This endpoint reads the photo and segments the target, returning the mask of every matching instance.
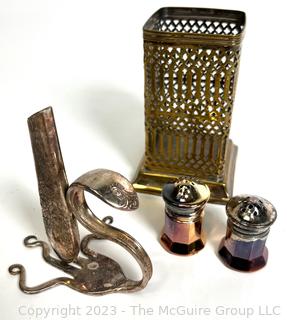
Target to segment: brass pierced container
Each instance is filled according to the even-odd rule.
[[[134,185],[137,191],[155,194],[160,194],[164,184],[174,180],[183,175],[195,177],[210,187],[211,195],[210,201],[216,203],[225,203],[232,194],[237,148],[228,137],[229,133],[240,57],[241,43],[244,34],[245,14],[239,11],[193,8],[161,8],[146,23],[143,28],[144,42],[145,94],[145,137],[146,143],[144,160],[140,167]]]

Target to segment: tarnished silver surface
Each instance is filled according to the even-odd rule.
[[[134,210],[138,208],[139,204],[138,197],[132,185],[125,177],[118,173],[110,170],[104,169],[97,169],[86,173],[73,182],[69,189],[74,189],[77,186],[90,192],[106,203],[117,209],[124,210]],[[74,213],[80,222],[80,218],[75,211]],[[70,203],[70,198],[71,197],[67,196],[67,202]],[[69,195],[70,190],[68,192]]]
[[[78,178],[68,189],[68,185],[56,130],[52,108],[47,108],[31,116],[28,120],[38,180],[39,190],[44,222],[47,234],[52,246],[61,259],[61,261],[50,256],[50,248],[45,242],[39,241],[33,236],[25,237],[24,244],[28,247],[40,246],[43,250],[42,255],[46,262],[70,274],[72,278],[63,277],[55,279],[34,287],[26,286],[25,269],[21,264],[10,265],[9,272],[14,275],[19,275],[19,285],[21,290],[26,293],[37,293],[57,285],[65,285],[82,293],[97,295],[122,291],[136,291],[145,287],[152,275],[152,265],[150,259],[144,249],[132,236],[121,230],[110,226],[114,218],[109,216],[101,220],[94,215],[86,203],[83,191],[88,191],[112,207],[122,210],[133,210],[138,208],[138,197],[131,183],[124,177],[116,172],[104,169],[100,169],[89,172]],[[117,243],[129,251],[140,265],[143,275],[142,279],[138,281],[128,280],[117,262],[88,248],[90,240],[106,239]],[[79,257],[79,235],[76,220],[83,224],[92,234],[85,237],[80,244],[82,252],[87,258]]]
[[[162,196],[166,204],[166,211],[172,215],[175,213],[179,215],[185,215],[190,216],[197,215],[198,212],[202,211],[210,196],[210,191],[207,185],[203,184],[196,180],[188,177],[180,177],[173,183],[169,183],[165,184],[163,189]]]
[[[276,210],[272,204],[264,198],[256,196],[250,195],[240,195],[234,197],[230,199],[226,206],[226,210],[228,218],[228,223],[229,227],[233,230],[232,237],[244,241],[253,241],[254,239],[263,238],[267,236],[269,232],[271,226],[274,222],[276,220],[277,214]]]
[[[19,264],[10,265],[9,272],[13,275],[19,275],[19,285],[21,290],[26,293],[31,294],[38,293],[59,285],[64,285],[81,293],[92,295],[101,295],[113,292],[128,291],[134,291],[142,288],[138,286],[138,282],[127,279],[118,263],[112,259],[98,253],[88,247],[89,241],[104,239],[99,236],[91,234],[83,238],[81,245],[81,251],[85,257],[78,256],[73,263],[73,265],[54,258],[50,254],[50,249],[48,244],[43,241],[38,241],[36,236],[29,236],[24,239],[25,246],[30,247],[36,247],[38,246],[42,248],[42,256],[47,263],[61,270],[70,275],[70,277],[62,277],[53,279],[39,285],[32,287],[27,286],[26,281],[26,271],[23,265]]]
[[[86,257],[77,256],[74,260],[72,265],[64,261],[58,260],[50,256],[50,249],[47,243],[40,241],[34,236],[30,236],[24,239],[25,246],[30,247],[38,246],[42,247],[42,255],[46,262],[72,276],[72,278],[64,277],[54,279],[34,287],[28,287],[26,284],[25,269],[21,264],[14,264],[9,268],[9,272],[14,275],[19,275],[19,285],[21,290],[26,293],[38,293],[58,285],[65,285],[82,293],[93,295],[99,295],[114,292],[127,292],[136,291],[144,288],[147,284],[152,275],[152,265],[150,259],[144,249],[135,239],[125,232],[110,225],[113,221],[113,218],[109,216],[101,220],[95,216],[89,208],[85,200],[84,191],[88,191],[103,201],[116,208],[124,210],[135,210],[138,206],[138,200],[137,195],[129,181],[118,173],[109,170],[99,169],[87,173],[75,181],[69,188],[67,194],[67,203],[70,211],[77,219],[85,227],[92,233],[84,238],[81,243],[81,251]],[[139,264],[143,274],[142,280],[138,281],[131,280],[127,278],[118,263],[112,259],[91,250],[88,245],[91,240],[100,240],[103,239],[110,240],[120,245],[130,252]]]
[[[143,275],[141,281],[130,281],[123,287],[119,291],[136,291],[145,287],[152,275],[152,265],[149,257],[139,242],[127,233],[110,225],[105,223],[97,217],[89,208],[85,200],[84,191],[87,191],[96,196],[100,199],[114,207],[123,210],[132,210],[138,208],[138,200],[137,195],[129,181],[118,173],[109,170],[99,169],[84,174],[73,183],[72,183],[67,192],[67,200],[70,209],[76,217],[78,221],[91,232],[101,238],[110,240],[120,245],[130,252],[140,265]]]
[[[76,220],[72,213],[68,208],[65,197],[68,187],[68,183],[66,175],[59,142],[52,108],[50,107],[36,113],[28,118],[28,123],[38,182],[38,187],[43,218],[46,232],[51,245],[60,258],[66,262],[70,262],[74,260],[78,254],[79,250],[79,235]]]

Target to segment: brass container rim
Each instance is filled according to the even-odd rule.
[[[241,42],[244,36],[246,20],[246,16],[243,11],[219,9],[190,7],[162,7],[151,16],[143,26],[143,35],[145,41],[158,42],[162,42],[174,44],[194,44],[209,45],[207,46],[215,45],[231,46],[240,45]],[[240,31],[236,34],[217,34],[189,32],[168,31],[156,30],[156,23],[161,19],[169,19],[167,18],[176,19],[192,19],[213,21],[217,21],[236,24],[240,26]]]

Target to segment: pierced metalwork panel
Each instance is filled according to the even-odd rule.
[[[165,168],[169,167],[184,173],[191,170],[195,171],[201,177],[208,175],[222,176],[225,158],[225,145],[230,129],[231,114],[233,105],[238,64],[240,52],[239,48],[200,48],[196,46],[187,46],[179,47],[167,45],[163,45],[146,42],[144,47],[145,53],[145,88],[146,128],[147,132],[146,139],[147,148],[146,153],[147,159],[146,163],[147,167]]]
[[[153,15],[144,26],[145,103],[146,150],[143,169],[158,173],[182,175],[186,174],[215,182],[222,182],[226,173],[225,165],[228,160],[228,142],[240,55],[240,45],[243,35],[245,19],[244,13],[237,11],[191,8],[162,8]]]

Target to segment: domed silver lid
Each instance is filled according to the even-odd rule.
[[[198,210],[202,208],[208,200],[210,196],[210,192],[208,187],[206,185],[190,179],[189,177],[181,177],[173,183],[169,183],[164,185],[162,195],[165,202],[167,206],[173,210],[180,210],[180,214],[189,214],[189,212],[193,212]]]
[[[263,198],[257,196],[249,195],[240,195],[234,197],[230,199],[226,206],[226,209],[228,217],[234,225],[238,227],[243,233],[256,235],[257,234],[268,233],[270,227],[276,219],[277,215],[276,209],[274,207],[270,202]]]

